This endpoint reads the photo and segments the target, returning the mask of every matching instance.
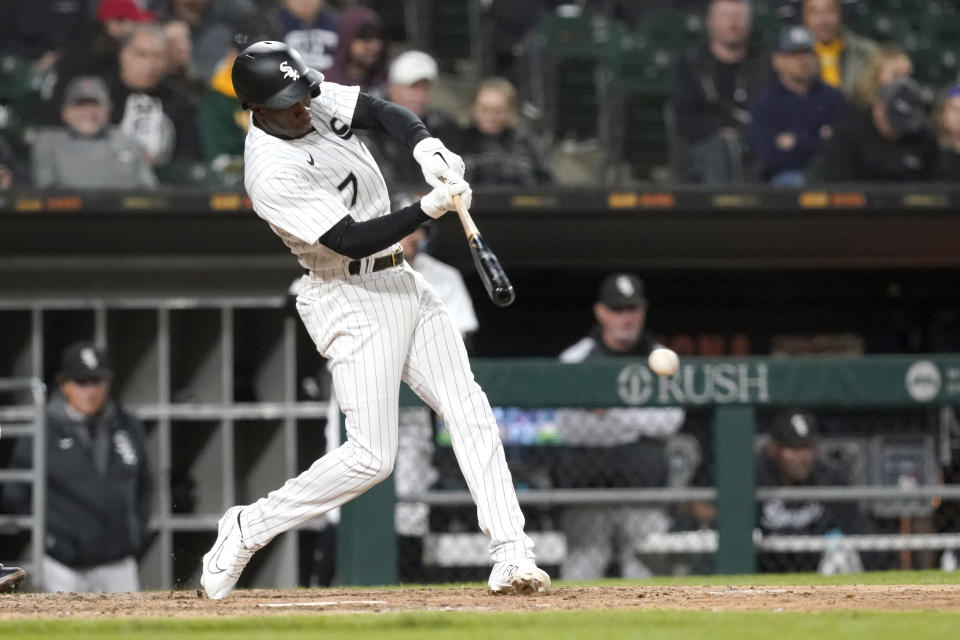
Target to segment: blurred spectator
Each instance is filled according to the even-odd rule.
[[[817,454],[817,420],[812,414],[795,411],[784,411],[774,416],[769,439],[756,465],[756,487],[803,487],[848,485],[849,481],[842,471],[821,460]],[[758,525],[763,534],[795,535],[856,534],[870,533],[872,528],[867,517],[856,502],[825,502],[817,500],[787,500],[776,498],[758,502]],[[758,560],[761,571],[809,572],[827,568],[821,564],[828,558],[818,553],[798,552],[794,553],[760,553]],[[858,553],[850,548],[844,550],[841,558],[830,558],[831,564],[842,558],[839,567],[832,565],[833,573],[860,571],[862,567]]]
[[[815,49],[820,65],[820,74],[823,82],[842,91],[848,98],[853,95],[855,84],[867,64],[868,59],[877,51],[877,44],[871,40],[853,32],[843,24],[840,4],[838,0],[804,0],[802,6],[802,16],[804,24],[811,32],[816,40]]]
[[[143,425],[109,398],[113,371],[108,355],[91,343],[81,342],[70,345],[64,352],[57,380],[60,391],[51,395],[46,410],[47,499],[46,504],[46,553],[41,566],[43,588],[48,592],[135,591],[139,589],[137,560],[146,539],[153,489],[146,451],[146,435]],[[19,484],[7,487],[5,495],[6,506],[16,513],[28,513],[30,508],[30,485]],[[22,437],[15,446],[12,467],[30,468],[32,442]]]
[[[15,187],[25,186],[29,183],[28,174],[25,165],[2,134],[0,134],[0,191],[5,191]]]
[[[431,135],[444,141],[446,145],[462,153],[457,144],[459,128],[455,120],[449,115],[431,106],[435,86],[438,79],[438,68],[434,58],[421,51],[408,51],[395,58],[389,69],[386,99],[412,111],[423,121]],[[392,136],[375,132],[363,132],[369,148],[382,172],[387,184],[392,187],[399,185],[423,185],[423,175],[420,166],[414,159],[407,145]]]
[[[822,147],[817,157],[811,164],[809,177],[813,180],[832,182],[872,181],[902,182],[931,180],[936,167],[939,150],[936,138],[927,125],[924,101],[920,87],[912,80],[899,77],[881,88],[870,109],[855,111],[839,124],[833,138]]]
[[[751,16],[749,3],[743,0],[711,0],[707,14],[708,43],[679,57],[675,73],[670,105],[676,125],[672,136],[682,142],[678,169],[681,177],[705,184],[718,185],[742,181],[745,176],[746,149],[745,129],[751,121],[748,105],[766,85],[769,77],[769,65],[765,57],[750,49]]]
[[[65,93],[62,116],[65,127],[43,129],[33,147],[33,173],[35,187],[103,188],[128,189],[156,187],[156,178],[138,142],[116,127],[109,125],[111,106],[107,88],[103,80],[95,76],[79,76],[70,81]]]
[[[0,4],[0,25],[3,25],[3,38],[0,42],[0,55],[10,55],[35,61],[40,71],[47,71],[56,59],[56,53],[80,31],[84,28],[92,11],[95,0],[78,0],[54,2],[31,0],[3,0]]]
[[[493,0],[486,5],[480,24],[483,31],[484,48],[491,58],[488,63],[493,74],[506,77],[516,84],[521,84],[522,61],[526,53],[527,45],[527,36],[530,30],[549,9],[548,3],[543,0]]]
[[[0,593],[7,593],[15,591],[19,585],[26,577],[26,571],[18,567],[6,566],[0,563]]]
[[[823,140],[829,139],[835,125],[847,111],[846,101],[840,92],[822,82],[818,76],[814,43],[809,31],[800,25],[786,29],[781,33],[773,60],[776,76],[768,90],[760,96],[752,108],[752,138],[756,155],[761,165],[763,179],[775,185],[788,186],[801,186],[804,182],[804,170]]]
[[[898,78],[904,78],[912,76],[913,72],[912,62],[904,50],[898,45],[887,44],[880,47],[868,60],[862,72],[856,81],[853,94],[853,104],[858,108],[870,108],[875,100],[879,88]]]
[[[233,181],[242,182],[242,166],[244,141],[249,125],[249,111],[242,108],[232,83],[232,65],[239,52],[254,42],[270,39],[268,32],[270,26],[252,17],[246,17],[237,21],[229,52],[218,65],[209,85],[201,97],[196,114],[196,120],[201,149],[201,156],[226,183]]]
[[[196,157],[198,145],[194,122],[193,107],[185,95],[167,80],[166,39],[162,28],[154,25],[139,25],[123,41],[119,54],[119,69],[106,78],[113,107],[111,121],[138,142],[154,167],[166,165],[173,159],[188,159]]]
[[[280,38],[293,48],[300,52],[307,66],[320,71],[324,71],[333,65],[338,39],[338,22],[334,14],[325,8],[326,0],[283,0],[283,6],[277,9],[276,19],[279,24]]]
[[[955,182],[960,181],[960,84],[949,89],[938,107],[935,119],[937,129],[940,139],[941,151],[934,179],[945,182]]]
[[[157,12],[163,19],[182,21],[188,25],[191,33],[193,67],[203,82],[209,81],[217,65],[228,52],[234,31],[233,26],[238,19],[250,15],[254,12],[254,6],[250,0],[165,0],[163,8],[158,8]]]
[[[155,21],[155,14],[141,9],[135,0],[101,0],[96,13],[96,22],[77,34],[60,53],[55,69],[50,92],[45,97],[38,119],[40,123],[59,126],[63,101],[63,90],[71,79],[79,75],[93,75],[106,76],[116,69],[120,44],[139,23],[151,23]]]
[[[438,260],[426,252],[432,232],[436,231],[435,223],[426,222],[400,241],[404,251],[404,259],[431,285],[445,305],[465,341],[469,346],[469,338],[478,328],[478,323],[472,302],[461,274],[459,270]]]
[[[557,488],[660,487],[668,485],[669,472],[663,440],[675,434],[683,424],[686,412],[678,408],[621,408],[605,410],[566,410],[557,412],[557,429],[562,445],[558,450],[561,457],[552,467],[553,484]],[[661,509],[638,506],[606,505],[570,505],[563,510],[562,525],[567,541],[567,553],[561,567],[561,577],[566,580],[596,579],[605,576],[610,563],[615,560],[619,566],[618,576],[630,578],[648,578],[652,572],[637,556],[634,544],[650,533],[667,531],[668,519]],[[603,280],[594,309],[597,324],[590,334],[561,353],[560,360],[566,364],[601,358],[632,358],[644,360],[658,344],[644,329],[647,305],[642,282],[635,274],[613,273]]]
[[[204,83],[194,68],[192,58],[192,43],[189,25],[181,20],[171,20],[162,25],[167,45],[167,76],[169,81],[177,86],[177,91],[194,99],[198,99],[204,88]]]
[[[358,5],[347,8],[341,15],[338,36],[338,42],[333,63],[324,73],[327,81],[349,86],[359,85],[362,91],[380,97],[384,95],[386,79],[386,47],[382,32],[381,19],[371,8]]]
[[[466,164],[466,178],[474,185],[509,185],[526,186],[552,183],[552,177],[534,141],[518,129],[517,96],[515,89],[506,79],[494,77],[483,80],[474,97],[471,111],[473,123],[460,134],[458,152],[463,156]]]

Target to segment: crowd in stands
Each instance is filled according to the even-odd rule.
[[[596,139],[610,162],[630,165],[639,153],[654,157],[667,173],[632,166],[630,177],[716,185],[752,182],[787,186],[836,181],[953,181],[960,166],[960,84],[955,83],[958,42],[920,42],[892,29],[882,43],[859,34],[846,23],[853,16],[870,16],[898,3],[851,0],[678,0],[650,3],[610,0],[461,0],[476,8],[480,26],[471,32],[483,54],[467,72],[430,46],[435,39],[409,33],[405,40],[390,38],[397,31],[379,15],[386,3],[358,0],[76,0],[54,3],[8,0],[0,6],[6,36],[0,46],[0,187],[151,188],[160,185],[239,186],[242,182],[242,148],[249,117],[238,102],[229,77],[233,58],[248,44],[264,39],[284,39],[331,82],[353,85],[412,109],[433,132],[467,159],[468,177],[474,185],[530,186],[566,181],[547,161],[569,136]],[[408,152],[376,133],[365,137],[391,186],[420,184]],[[445,77],[474,94],[469,106],[447,114],[434,106],[434,92]],[[583,95],[568,95],[572,69],[620,86],[584,86]],[[593,131],[567,131],[578,117],[579,104],[593,105],[598,123]],[[916,73],[916,55],[945,61]],[[629,108],[637,94],[647,101],[643,116]],[[933,3],[922,12],[953,11],[949,4]],[[569,21],[567,32],[550,21]],[[640,64],[632,69],[626,51]]]

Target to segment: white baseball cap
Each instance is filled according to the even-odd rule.
[[[433,57],[423,51],[412,50],[402,54],[393,61],[389,69],[388,80],[392,84],[411,85],[421,80],[427,79],[432,82],[438,79],[438,69],[437,64]]]

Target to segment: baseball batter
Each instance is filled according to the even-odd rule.
[[[203,558],[201,583],[210,599],[228,596],[252,555],[278,535],[348,501],[390,476],[398,448],[399,385],[402,379],[449,424],[455,452],[477,508],[479,526],[487,534],[493,566],[488,583],[492,592],[528,593],[550,589],[550,577],[536,565],[493,416],[485,394],[474,380],[461,336],[434,290],[405,262],[397,241],[428,219],[438,218],[454,207],[452,196],[460,195],[468,205],[471,195],[462,160],[429,134],[422,122],[408,110],[360,92],[358,88],[324,82],[321,73],[306,67],[298,53],[281,42],[264,41],[252,45],[238,55],[232,70],[233,85],[252,118],[245,144],[245,186],[255,210],[291,250],[308,272],[300,281],[297,309],[320,354],[329,359],[335,392],[345,416],[347,441],[315,462],[309,469],[253,504],[230,507],[219,521],[217,542]],[[417,202],[390,214],[387,187],[376,164],[353,128],[384,131],[407,142],[433,190]]]

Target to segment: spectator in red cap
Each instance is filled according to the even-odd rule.
[[[102,0],[98,6],[96,15],[99,22],[104,23],[111,21],[144,22],[150,22],[155,19],[155,15],[151,12],[143,10],[134,0]]]
[[[133,0],[101,0],[96,11],[97,21],[82,32],[61,51],[54,73],[55,84],[51,94],[41,107],[38,119],[40,123],[55,126],[60,125],[60,115],[63,104],[63,91],[70,80],[79,75],[105,76],[115,69],[120,41],[129,34],[138,23],[155,22],[155,14],[144,10]]]

